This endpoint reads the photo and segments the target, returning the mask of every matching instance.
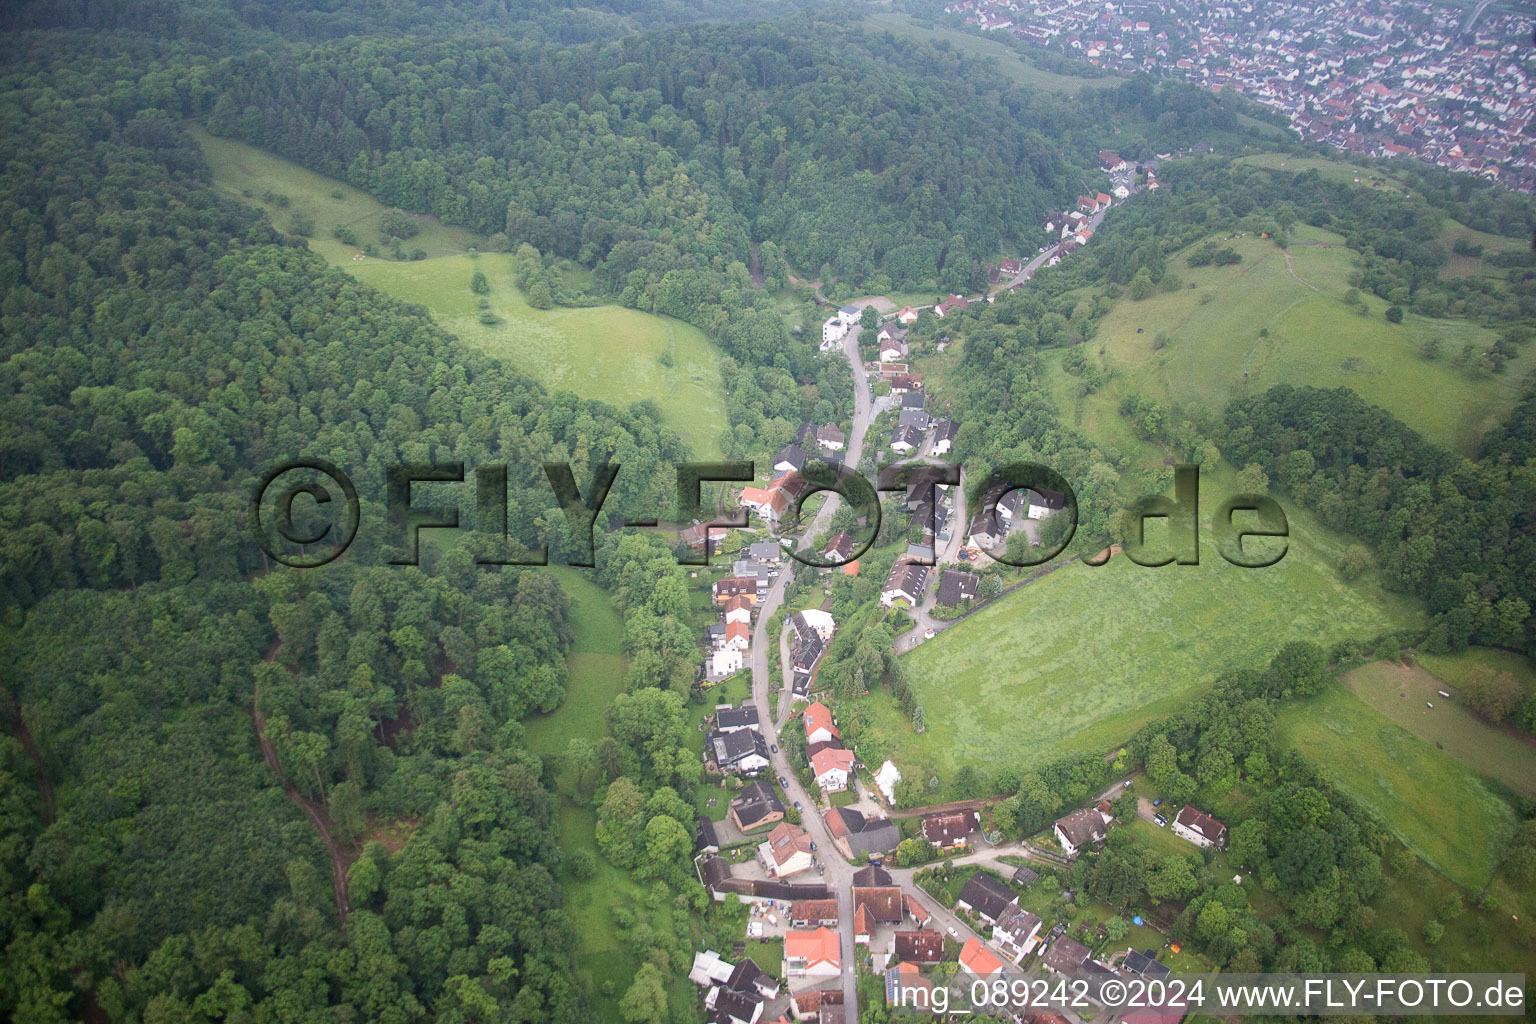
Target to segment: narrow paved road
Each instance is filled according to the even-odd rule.
[[[854,869],[837,851],[824,821],[816,812],[815,799],[802,787],[781,745],[770,757],[772,771],[787,782],[786,793],[802,812],[802,824],[815,843],[825,869],[823,880],[838,900],[842,972],[846,1024],[857,1024],[857,948],[854,941],[851,885]],[[771,700],[773,689],[768,660],[770,650],[778,651],[779,637],[769,638],[767,624],[782,603],[790,571],[788,566],[772,583],[758,611],[751,646],[752,696],[761,721],[774,723],[768,738],[775,745],[787,717],[790,701],[782,701],[782,717],[774,718]],[[846,450],[846,464],[856,468],[861,458],[871,410],[871,393],[858,346],[859,327],[854,327],[844,339],[844,350],[855,384],[855,407]],[[798,544],[803,551],[824,528],[840,498],[830,493]]]

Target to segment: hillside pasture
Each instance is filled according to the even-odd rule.
[[[511,255],[498,253],[469,254],[485,244],[477,235],[426,216],[415,216],[420,231],[403,246],[426,251],[427,259],[404,261],[362,256],[360,244],[379,241],[378,223],[387,208],[365,192],[252,146],[215,137],[191,125],[220,192],[263,209],[275,227],[288,231],[296,212],[314,221],[308,246],[338,268],[396,298],[423,305],[444,329],[526,374],[553,391],[564,390],[621,407],[647,399],[657,405],[664,423],[682,437],[697,458],[719,458],[719,437],[728,425],[719,368],[721,355],[700,330],[676,320],[614,305],[536,310],[529,305],[514,282]],[[569,284],[575,292],[591,288],[591,273],[573,265],[563,266]],[[469,283],[475,268],[486,274],[492,290],[482,297],[470,291]],[[339,224],[353,229],[360,245],[343,244],[332,233]]]
[[[1097,401],[1117,405],[1122,395],[1138,393],[1157,400],[1220,409],[1233,397],[1283,384],[1352,388],[1370,403],[1382,406],[1432,441],[1461,452],[1470,452],[1487,429],[1508,414],[1518,396],[1518,382],[1536,363],[1536,351],[1523,352],[1504,374],[1474,380],[1451,363],[1466,344],[1480,351],[1494,341],[1494,332],[1464,320],[1432,319],[1408,313],[1399,325],[1384,319],[1385,301],[1364,294],[1362,312],[1343,302],[1355,259],[1338,236],[1313,228],[1308,241],[1291,245],[1288,255],[1265,238],[1212,239],[1241,253],[1244,261],[1234,266],[1189,268],[1186,253],[1169,262],[1184,286],[1137,302],[1124,297],[1106,314],[1096,336],[1114,376]],[[1440,345],[1436,358],[1425,359],[1421,349],[1432,338]]]
[[[903,657],[910,683],[925,711],[927,730],[917,735],[888,694],[878,693],[867,705],[867,729],[882,756],[892,756],[904,774],[936,772],[943,781],[965,763],[992,770],[1006,763],[1038,764],[1067,752],[1105,751],[1129,737],[1146,720],[1171,713],[1227,669],[1261,666],[1283,642],[1304,638],[1322,644],[1420,626],[1424,619],[1416,604],[1362,579],[1347,585],[1334,570],[1345,541],[1321,528],[1303,511],[1287,506],[1291,534],[1288,553],[1276,566],[1243,570],[1223,560],[1215,549],[1209,518],[1231,488],[1232,473],[1202,473],[1202,546],[1199,566],[1142,567],[1119,555],[1101,569],[1070,563],[1001,599]]]
[[[1283,707],[1278,719],[1278,735],[1312,761],[1332,783],[1387,823],[1408,848],[1441,874],[1470,889],[1479,890],[1489,883],[1516,822],[1513,811],[1457,759],[1408,731],[1334,681],[1321,694]]]
[[[1349,672],[1341,678],[1351,692],[1392,721],[1445,752],[1479,774],[1492,778],[1527,797],[1536,798],[1536,745],[1509,728],[1491,725],[1470,711],[1454,697],[1440,697],[1440,691],[1453,686],[1421,667],[1378,661]]]

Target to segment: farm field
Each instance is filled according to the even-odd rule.
[[[1319,696],[1285,706],[1277,717],[1277,734],[1314,763],[1336,786],[1384,820],[1410,850],[1449,879],[1475,890],[1488,884],[1516,821],[1513,811],[1456,758],[1407,731],[1349,692],[1342,684],[1330,683]]]
[[[1217,553],[1208,519],[1232,486],[1229,472],[1201,474],[1202,555],[1199,566],[1141,567],[1121,555],[1099,570],[1071,563],[1003,598],[904,657],[910,683],[926,713],[927,731],[916,735],[892,698],[882,691],[867,702],[868,732],[881,751],[860,751],[867,763],[891,755],[902,770],[936,771],[942,781],[963,763],[989,768],[1008,762],[1039,763],[1066,752],[1105,750],[1129,737],[1146,719],[1171,712],[1225,669],[1261,665],[1283,642],[1305,638],[1322,644],[1422,625],[1423,615],[1416,602],[1383,592],[1367,579],[1346,585],[1334,569],[1345,541],[1323,530],[1303,511],[1287,506],[1291,535],[1288,554],[1268,569],[1239,569]]]
[[[1467,321],[1430,319],[1408,312],[1400,325],[1385,321],[1386,302],[1366,294],[1363,314],[1342,302],[1354,259],[1337,236],[1312,228],[1309,241],[1291,245],[1289,270],[1284,253],[1266,239],[1218,240],[1244,255],[1236,266],[1189,268],[1183,256],[1170,262],[1187,286],[1173,293],[1160,293],[1139,302],[1122,298],[1104,318],[1094,342],[1104,348],[1115,379],[1084,405],[1106,404],[1113,409],[1125,394],[1139,393],[1158,400],[1218,409],[1248,389],[1264,390],[1280,383],[1352,388],[1370,403],[1381,405],[1432,441],[1468,454],[1486,429],[1506,416],[1518,396],[1518,382],[1536,363],[1536,353],[1526,352],[1503,374],[1475,381],[1450,364],[1466,344],[1483,347],[1495,340],[1493,332]],[[1420,357],[1421,344],[1433,337],[1441,348],[1433,362]],[[1435,402],[1422,401],[1427,392],[1438,396]],[[1163,348],[1156,347],[1159,333],[1167,339]]]
[[[644,399],[656,402],[664,423],[685,439],[694,455],[707,459],[720,457],[719,434],[728,425],[719,371],[720,353],[697,328],[676,320],[614,305],[534,310],[513,282],[512,257],[488,252],[472,260],[468,252],[483,241],[470,232],[422,215],[415,218],[421,229],[405,246],[426,250],[428,259],[404,262],[381,258],[357,259],[358,247],[335,240],[331,231],[341,223],[352,228],[360,241],[377,239],[377,223],[387,208],[364,192],[259,149],[212,135],[191,126],[214,175],[215,185],[232,198],[261,207],[276,227],[286,230],[295,212],[308,216],[315,226],[307,244],[333,265],[394,297],[425,306],[444,329],[531,376],[552,391],[564,390],[622,407]],[[471,275],[477,267],[490,279],[489,309],[501,322],[482,325],[477,296],[468,289]],[[586,272],[572,266],[568,272],[577,291],[591,283]],[[286,207],[266,196],[287,197]]]
[[[1423,667],[1410,667],[1388,662],[1376,662],[1346,673],[1341,679],[1351,692],[1397,724],[1448,753],[1475,772],[1496,780],[1526,797],[1536,798],[1536,744],[1524,742],[1516,732],[1486,723],[1454,698],[1442,698],[1438,691],[1451,686]]]
[[[905,14],[891,12],[871,15],[863,23],[872,31],[893,33],[937,42],[946,41],[957,51],[975,57],[996,59],[1001,73],[1019,85],[1072,95],[1084,88],[1100,88],[1118,86],[1125,80],[1116,76],[1093,78],[1065,75],[1045,70],[1025,61],[1018,52],[998,42],[945,27],[924,27]]]

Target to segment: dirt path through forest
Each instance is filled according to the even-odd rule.
[[[350,910],[347,892],[348,858],[333,837],[328,812],[303,795],[283,772],[275,748],[265,734],[265,723],[258,706],[258,695],[253,687],[252,716],[258,741],[264,758],[276,775],[286,795],[307,814],[326,846],[330,855],[333,890],[340,930],[345,931],[346,920]],[[263,659],[269,663],[275,661],[278,644],[275,640]]]

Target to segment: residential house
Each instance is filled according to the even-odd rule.
[[[873,856],[893,852],[900,840],[899,830],[891,819],[868,817],[850,807],[834,807],[826,813],[826,823],[835,845],[849,859],[857,858],[861,853]],[[890,875],[881,869],[880,874],[862,878],[856,873],[854,886],[890,886]]]
[[[1099,166],[1107,173],[1111,173],[1127,169],[1128,165],[1124,159],[1112,151],[1106,150],[1101,150],[1098,155]]]
[[[835,926],[839,920],[839,911],[838,900],[834,898],[821,900],[803,900],[792,903],[788,913],[788,919],[795,927],[814,926]]]
[[[747,559],[767,564],[771,566],[781,563],[785,557],[785,552],[783,546],[773,541],[763,541],[750,544],[747,549]]]
[[[758,857],[764,868],[775,878],[782,878],[811,868],[814,862],[810,836],[804,829],[789,822],[780,822],[769,834],[767,840],[759,846]]]
[[[955,810],[924,815],[921,822],[921,837],[937,849],[952,850],[967,845],[969,833],[978,828],[980,823],[978,813],[973,810]]]
[[[902,557],[894,564],[882,589],[880,603],[887,608],[893,606],[897,600],[906,600],[911,607],[920,604],[922,592],[928,580],[929,567]]]
[[[709,747],[719,770],[724,773],[754,775],[769,765],[769,752],[767,742],[759,732],[747,730],[726,733],[712,732],[709,736]]]
[[[822,554],[824,560],[840,564],[845,563],[849,561],[856,547],[856,543],[852,537],[845,532],[838,532],[829,542]]]
[[[820,447],[832,451],[842,451],[846,443],[846,434],[834,424],[817,428],[816,435],[817,442]]]
[[[840,945],[837,933],[823,926],[814,930],[791,930],[785,933],[782,976],[792,982],[807,979],[828,978],[838,976],[841,972]]]
[[[1148,955],[1156,951],[1149,949],[1146,954],[1132,949],[1128,949],[1121,963],[1121,967],[1127,972],[1158,980],[1166,980],[1171,974],[1171,969],[1165,964]]]
[[[748,623],[738,620],[726,622],[725,647],[745,652],[750,646],[750,627]]]
[[[902,891],[900,886],[862,887],[854,886],[851,892],[855,910],[854,927],[856,943],[868,945],[875,929],[883,925],[900,925],[904,919]]]
[[[714,728],[717,733],[729,733],[744,729],[760,731],[759,713],[755,704],[745,703],[740,706],[718,705],[716,709]]]
[[[1108,823],[1113,819],[1095,807],[1086,807],[1078,810],[1056,821],[1053,826],[1054,835],[1069,858],[1075,858],[1084,847],[1102,842],[1107,834]]]
[[[994,925],[992,940],[1017,963],[1032,952],[1037,943],[1042,921],[1038,916],[1013,904],[1005,909]]]
[[[695,552],[703,553],[707,542],[709,548],[708,555],[717,553],[728,532],[724,527],[710,527],[696,520],[679,532],[679,543]]]
[[[818,786],[825,792],[840,792],[847,789],[855,760],[855,756],[852,751],[836,747],[824,747],[810,757],[810,764]]]
[[[900,403],[903,410],[923,409],[926,404],[926,396],[920,391],[913,390],[902,394]]]
[[[823,325],[821,351],[827,351],[839,345],[848,332],[850,324],[844,321],[841,316],[834,316],[827,319]]]
[[[775,824],[783,820],[784,814],[783,804],[771,786],[760,780],[755,780],[747,785],[729,804],[729,818],[738,830],[745,832]]]
[[[858,886],[888,886],[894,884],[893,876],[880,862],[873,862],[855,871],[851,884]],[[859,819],[862,824],[862,814]]]
[[[923,929],[917,930],[896,931],[893,935],[891,950],[892,958],[904,963],[921,964],[935,964],[943,961],[945,950],[944,934],[937,931]]]
[[[898,373],[890,377],[889,381],[892,394],[903,395],[922,389],[922,381],[920,375],[909,373]]]
[[[962,970],[977,977],[987,977],[1000,974],[1005,970],[1005,963],[975,936],[971,936],[966,941],[960,954],[959,963]]]
[[[1000,264],[1000,271],[1002,276],[1010,278],[1015,277],[1023,271],[1023,264],[1021,260],[1016,258],[1004,258]]]
[[[817,608],[809,608],[795,613],[789,621],[797,637],[804,638],[814,635],[826,640],[831,638],[835,631],[835,622],[831,613]]]
[[[723,983],[725,988],[737,992],[753,992],[765,999],[777,998],[780,987],[777,980],[761,968],[749,957],[737,964],[730,977]]]
[[[962,296],[953,294],[933,308],[935,316],[942,318],[954,313],[963,312],[968,308],[969,302]]]
[[[727,646],[712,652],[708,666],[708,674],[712,679],[717,680],[723,679],[740,671],[744,665],[744,655],[743,650],[736,647]]]
[[[957,430],[957,426],[952,419],[944,418],[934,422],[932,426],[932,455],[944,455],[950,453]]]
[[[1090,951],[1080,943],[1065,935],[1060,935],[1051,940],[1049,946],[1042,959],[1044,966],[1054,974],[1074,974],[1089,960]]]
[[[815,1021],[819,1024],[844,1024],[844,992],[839,988],[831,988],[825,989],[811,988],[793,994],[791,998],[791,1011],[796,1021]]]
[[[888,447],[902,455],[907,455],[921,447],[923,432],[917,427],[909,424],[904,426],[898,424],[893,433]]]
[[[1033,519],[1040,519],[1063,508],[1065,504],[1065,495],[1057,491],[1046,489],[1030,489],[1028,493],[1028,518]]]
[[[712,988],[704,1000],[710,1024],[757,1024],[764,1009],[764,999],[754,991],[742,992],[734,991],[722,985]]]
[[[1203,848],[1214,846],[1219,848],[1226,843],[1227,828],[1223,823],[1191,805],[1186,805],[1180,811],[1173,823],[1173,832],[1182,838]]]
[[[719,839],[712,820],[701,815],[697,817],[694,849],[695,853],[719,853]]]
[[[979,592],[980,576],[973,573],[946,569],[941,572],[936,598],[936,604],[952,607],[959,606],[962,602],[973,600]]]
[[[739,594],[728,599],[725,604],[723,614],[726,624],[739,623],[745,625],[750,623],[751,617],[751,611],[754,605],[753,600],[744,595]],[[730,639],[727,633],[726,641]]]
[[[802,714],[807,746],[841,740],[840,736],[829,708],[818,701],[808,706]]]
[[[900,1007],[907,1011],[929,1009],[933,1004],[932,991],[936,982],[924,975],[918,963],[910,961],[899,961],[885,971],[886,1005]]]
[[[804,466],[806,458],[804,451],[798,444],[791,443],[778,451],[774,456],[772,465],[775,472],[781,474],[800,470]]]
[[[729,576],[716,581],[712,586],[712,593],[716,602],[723,605],[728,603],[732,598],[739,596],[745,596],[750,604],[755,604],[758,592],[757,580],[748,578]]]
[[[992,512],[982,511],[973,516],[968,527],[968,536],[972,545],[984,549],[991,549],[1006,538],[1006,530],[998,521],[998,517]]]
[[[930,414],[923,408],[902,408],[899,413],[897,426],[901,428],[912,427],[921,433],[926,431],[930,425],[931,421]],[[921,437],[914,443],[916,447],[921,447]],[[915,393],[915,397],[921,397],[921,393]],[[914,395],[908,395],[903,397],[914,397]]]
[[[979,871],[970,877],[962,888],[956,903],[957,909],[973,914],[988,925],[994,924],[1007,907],[1017,903],[1017,894],[1003,882],[984,871]]]
[[[913,307],[907,306],[897,313],[896,318],[901,324],[909,326],[918,319],[919,314]]]

